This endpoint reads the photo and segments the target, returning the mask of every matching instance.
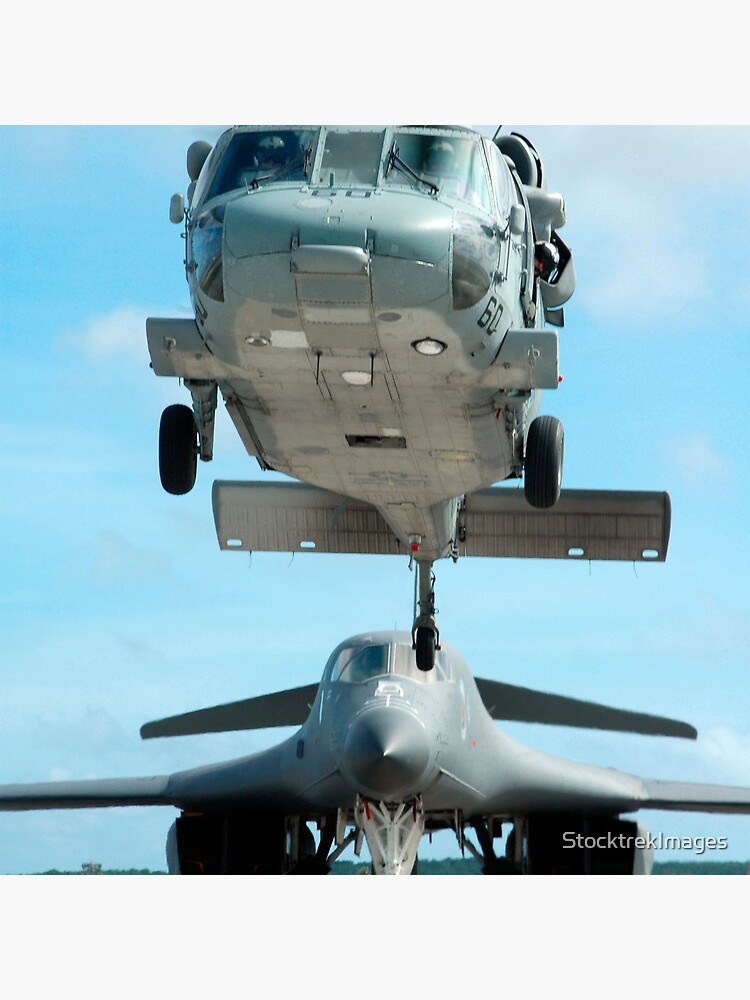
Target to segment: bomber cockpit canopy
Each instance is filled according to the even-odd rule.
[[[326,668],[325,676],[330,682],[357,684],[388,674],[406,677],[424,683],[444,682],[453,679],[448,660],[441,651],[437,651],[435,669],[425,672],[417,669],[416,656],[410,638],[402,641],[383,642],[381,637],[375,635],[357,637],[340,645],[331,655]]]

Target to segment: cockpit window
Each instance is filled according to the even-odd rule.
[[[389,669],[389,645],[364,645],[356,647],[346,647],[341,650],[333,669],[332,680],[349,683],[358,683],[368,680],[373,677],[387,673]]]
[[[411,643],[377,644],[363,642],[353,645],[344,646],[335,653],[330,675],[331,681],[346,683],[360,683],[385,674],[396,674],[423,683],[430,683],[450,680],[452,676],[448,660],[442,651],[437,651],[435,667],[430,671],[420,671],[416,664],[416,655]]]
[[[425,683],[451,680],[451,673],[448,661],[443,652],[439,650],[436,652],[435,665],[431,671],[423,671],[418,668],[416,662],[416,653],[411,644],[399,643],[393,647],[394,651],[393,672],[402,676],[406,676]]]
[[[251,189],[265,183],[303,181],[308,179],[313,140],[316,133],[310,130],[278,129],[265,131],[239,132],[232,137],[219,165],[207,196],[209,199],[234,190]]]
[[[494,143],[487,143],[489,154],[490,170],[496,198],[498,209],[502,217],[507,218],[512,205],[517,202],[509,170],[502,153]]]
[[[325,145],[316,182],[322,186],[339,187],[375,186],[379,170],[383,143],[383,134],[378,132],[347,132],[327,131],[325,138]]]
[[[386,168],[386,184],[408,184],[423,190],[431,186],[439,194],[458,199],[490,212],[490,197],[480,143],[477,139],[462,138],[452,135],[403,133],[395,133]]]

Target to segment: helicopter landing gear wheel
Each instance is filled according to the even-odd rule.
[[[196,479],[198,450],[197,431],[192,409],[182,404],[174,404],[164,410],[161,417],[159,435],[159,466],[161,483],[165,491],[174,495],[184,495],[192,489]]]
[[[564,448],[564,437],[562,424],[557,418],[549,416],[541,416],[532,421],[529,430],[526,445],[524,487],[525,497],[529,504],[536,508],[551,508],[559,498],[561,489]]]
[[[427,626],[421,626],[416,629],[415,643],[416,651],[416,663],[419,670],[426,672],[432,670],[435,663],[436,639],[436,632],[434,628]]]
[[[435,605],[434,578],[432,571],[432,560],[421,560],[417,559],[417,570],[415,604],[415,619],[412,631],[412,644],[416,654],[416,663],[419,671],[430,671],[434,667],[436,650],[440,649],[439,634],[435,621],[436,610]]]

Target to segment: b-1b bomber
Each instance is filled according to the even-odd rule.
[[[320,683],[159,719],[141,727],[143,739],[281,726],[300,727],[278,745],[242,758],[165,775],[0,785],[0,812],[131,806],[170,806],[180,810],[167,835],[167,857],[170,874],[225,875],[326,874],[348,846],[359,856],[366,841],[373,875],[418,874],[418,852],[424,835],[452,829],[462,850],[478,858],[484,874],[648,874],[652,870],[654,837],[631,814],[640,810],[675,810],[743,814],[750,812],[750,788],[655,780],[544,754],[511,738],[492,720],[507,720],[695,740],[697,731],[685,722],[475,677],[457,650],[445,642],[431,671],[418,670],[410,632],[371,632],[340,642],[327,661]]]

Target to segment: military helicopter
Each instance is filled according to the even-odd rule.
[[[373,549],[366,529],[359,531],[357,545],[339,551],[397,551],[416,563],[413,636],[420,669],[432,669],[438,643],[433,562],[465,552],[473,506],[496,518],[515,517],[518,505],[508,490],[486,491],[495,482],[524,478],[525,511],[555,511],[561,494],[564,442],[561,421],[539,413],[542,390],[558,387],[558,329],[564,325],[563,306],[576,288],[572,254],[558,233],[566,221],[564,197],[549,190],[541,158],[530,140],[514,132],[489,138],[465,127],[401,126],[381,129],[243,126],[225,131],[214,145],[197,141],[187,150],[188,192],[173,196],[169,218],[184,225],[186,273],[195,319],[148,319],[148,345],[154,373],[183,380],[193,403],[167,406],[160,424],[159,462],[162,485],[170,494],[186,494],[194,485],[198,460],[211,461],[219,391],[247,451],[261,465],[322,491],[301,493],[294,484],[256,484],[243,495],[245,524],[267,523],[269,509],[284,510],[284,527],[297,526],[291,549],[316,549],[310,533],[320,529],[320,510],[309,520],[311,498],[323,496],[330,530],[346,507],[364,510],[366,523],[386,527]],[[669,499],[660,494],[656,537],[619,555],[592,556],[578,530],[566,536],[554,556],[597,558],[665,558]],[[613,515],[613,495],[588,493],[584,516]],[[264,548],[263,538],[234,533],[228,542],[238,548]],[[571,494],[569,512],[581,514]]]
[[[366,840],[374,875],[414,875],[422,836],[440,830],[454,830],[461,848],[480,860],[484,874],[649,874],[653,857],[653,835],[627,814],[646,809],[750,813],[750,789],[644,779],[615,770],[566,760],[529,748],[504,733],[492,720],[509,720],[692,739],[697,731],[685,722],[476,678],[456,649],[445,642],[431,672],[418,669],[410,632],[372,632],[340,642],[329,658],[320,683],[161,719],[140,728],[143,739],[283,726],[301,727],[277,746],[240,759],[156,777],[103,779],[0,786],[0,811],[130,806],[173,806],[181,811],[167,835],[167,863],[172,874],[327,874],[333,862],[351,844],[358,856]]]

